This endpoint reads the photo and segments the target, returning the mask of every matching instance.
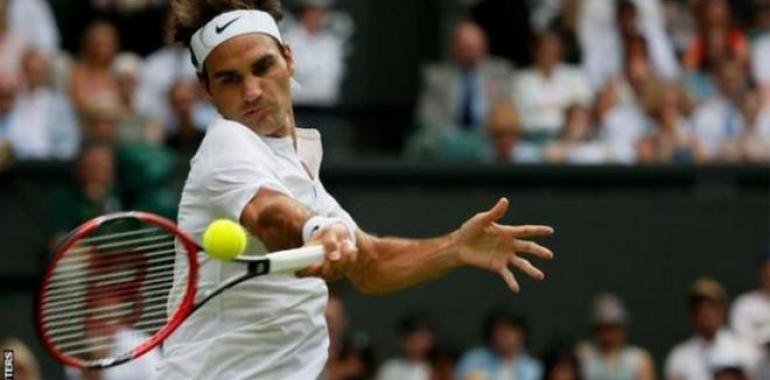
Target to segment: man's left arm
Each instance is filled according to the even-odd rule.
[[[549,259],[553,257],[552,251],[526,239],[547,236],[553,234],[553,228],[546,226],[509,226],[496,223],[505,215],[509,204],[507,199],[501,199],[491,210],[477,214],[452,233],[432,239],[381,238],[359,231],[357,237],[358,258],[345,270],[346,275],[357,288],[363,292],[373,294],[387,293],[419,284],[439,277],[461,266],[472,266],[499,274],[512,290],[518,292],[519,286],[510,268],[515,267],[531,277],[539,280],[544,278],[544,274],[527,260],[519,256],[519,253],[527,253],[540,258]],[[314,275],[314,270],[309,270],[304,275]]]

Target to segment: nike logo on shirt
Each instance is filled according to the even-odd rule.
[[[217,25],[215,28],[216,33],[219,34],[220,34],[231,25],[240,18],[240,16],[233,19],[225,24],[221,26]]]

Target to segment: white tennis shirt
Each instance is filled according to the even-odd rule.
[[[251,279],[220,294],[190,316],[164,344],[164,359],[158,369],[157,378],[165,380],[218,379],[316,379],[327,361],[328,335],[324,314],[327,298],[327,286],[321,278],[298,278],[292,274],[278,274]],[[291,137],[281,138],[262,137],[239,123],[220,119],[211,124],[197,153],[191,161],[191,167],[182,195],[178,219],[179,226],[199,242],[206,227],[215,219],[224,218],[238,221],[243,210],[261,187],[279,191],[302,203],[319,215],[340,218],[355,227],[354,221],[325,190],[318,177],[322,156],[320,136],[317,130],[296,129],[297,149]],[[235,275],[245,273],[243,264],[223,262],[209,258],[204,252],[198,257],[201,262],[198,297]],[[265,253],[264,245],[256,238],[250,235],[248,252]]]

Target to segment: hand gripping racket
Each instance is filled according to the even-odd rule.
[[[63,363],[74,367],[97,369],[118,365],[137,358],[161,344],[189,315],[223,291],[251,278],[267,274],[296,271],[323,260],[325,253],[321,245],[271,253],[264,256],[239,256],[233,260],[244,264],[245,271],[204,294],[197,295],[199,262],[198,253],[204,250],[171,221],[155,215],[139,212],[128,212],[102,216],[86,222],[75,230],[59,245],[46,270],[39,289],[36,311],[37,324],[43,341],[54,357]]]

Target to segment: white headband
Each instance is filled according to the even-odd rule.
[[[199,73],[203,71],[204,63],[209,54],[219,45],[232,38],[240,35],[254,33],[263,33],[273,37],[282,43],[281,37],[277,23],[272,16],[265,12],[257,10],[237,10],[220,14],[201,28],[192,36],[190,46]]]

